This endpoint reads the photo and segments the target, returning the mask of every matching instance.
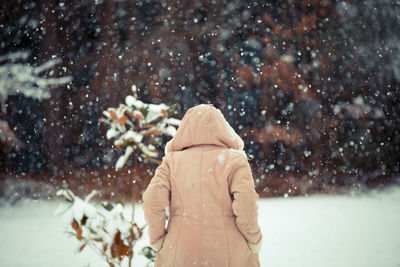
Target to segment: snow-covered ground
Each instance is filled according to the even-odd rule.
[[[265,199],[259,200],[260,212],[260,222],[264,238],[264,242],[260,256],[262,266],[287,267],[291,266],[302,267],[400,267],[400,188],[388,188],[383,192],[372,192],[368,194],[359,196],[320,196],[285,198]],[[0,267],[17,267],[22,266],[37,267],[56,266],[60,267],[83,266],[108,266],[93,252],[87,248],[81,253],[75,253],[78,247],[77,241],[63,233],[63,225],[61,217],[53,215],[59,202],[42,201],[36,202],[21,201],[17,206],[0,207]],[[147,259],[136,253],[134,266],[143,267],[147,264]],[[140,225],[144,224],[143,214],[139,205],[136,210],[136,218]],[[136,250],[144,246],[148,240],[146,236],[137,243]]]

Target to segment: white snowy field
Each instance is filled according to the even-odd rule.
[[[261,266],[286,267],[294,266],[299,267],[400,267],[400,187],[386,189],[382,192],[373,192],[358,196],[316,196],[287,198],[263,199],[259,201],[260,213],[259,217],[264,239],[264,243],[260,254]],[[80,266],[89,266],[96,267],[107,266],[97,255],[88,248],[80,253],[76,253],[79,242],[63,233],[63,225],[61,217],[55,216],[54,212],[60,202],[43,201],[37,202],[22,201],[16,206],[0,207],[0,266],[5,267],[36,266],[40,267],[53,266],[63,267]],[[136,253],[133,266],[143,267],[147,264],[147,259]],[[136,210],[136,218],[140,225],[144,224],[143,214],[140,205]],[[144,246],[148,240],[146,236],[137,243],[136,250]]]

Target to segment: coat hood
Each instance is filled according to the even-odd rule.
[[[165,150],[165,154],[175,151],[180,151],[188,147],[196,145],[214,145],[239,150],[243,150],[244,146],[244,142],[228,123],[220,110],[211,105],[202,104],[191,108],[186,112],[177,131],[175,136],[166,144]]]

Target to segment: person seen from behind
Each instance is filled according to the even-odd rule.
[[[220,110],[210,105],[202,104],[189,109],[184,116],[175,136],[167,143],[161,165],[157,167],[155,174],[143,195],[143,208],[151,246],[156,252],[156,258],[155,267],[177,267],[200,266],[225,267],[251,267],[260,266],[258,255],[263,238],[258,222],[258,207],[256,202],[259,197],[254,188],[254,183],[249,163],[243,150],[244,144],[242,140],[235,132],[225,119]],[[168,206],[170,215],[166,229],[165,227],[165,211]]]

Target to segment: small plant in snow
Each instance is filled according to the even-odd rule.
[[[125,104],[120,104],[119,108],[109,108],[103,112],[105,117],[101,121],[111,126],[106,135],[107,139],[115,139],[114,144],[117,148],[122,146],[126,148],[125,153],[117,160],[116,167],[117,170],[123,167],[134,151],[138,149],[142,152],[142,156],[152,161],[156,161],[158,154],[155,146],[161,143],[161,139],[156,137],[163,135],[174,136],[176,132],[176,127],[180,124],[180,120],[172,118],[174,111],[174,107],[163,104],[150,104],[139,101],[136,92],[136,86],[132,86],[133,94],[126,97]]]
[[[63,196],[70,204],[66,209],[59,208],[57,213],[64,212],[64,216],[68,229],[67,233],[76,237],[80,242],[79,251],[82,251],[87,245],[95,251],[111,266],[131,266],[133,255],[133,248],[136,241],[142,237],[144,227],[138,227],[133,220],[133,212],[131,221],[124,216],[123,209],[123,200],[113,205],[105,203],[100,207],[95,206],[90,203],[91,198],[97,194],[95,190],[83,200],[76,196],[68,189],[57,191],[57,195]],[[106,135],[107,139],[115,139],[114,144],[117,148],[122,146],[126,148],[125,153],[117,160],[116,169],[122,168],[135,150],[142,151],[142,157],[157,162],[158,153],[155,147],[162,142],[160,135],[174,136],[176,132],[176,127],[180,124],[180,120],[173,118],[174,107],[163,104],[148,104],[139,100],[136,91],[136,86],[132,86],[133,94],[126,97],[125,104],[120,104],[119,108],[109,108],[102,113],[106,116],[100,120],[110,126]],[[155,252],[149,247],[144,247],[140,252],[150,260],[149,264],[155,260]],[[133,210],[136,204],[133,202]]]
[[[133,250],[136,241],[142,236],[144,227],[140,227],[135,223],[127,218],[124,213],[124,199],[120,199],[113,205],[107,202],[100,206],[91,204],[90,201],[98,192],[93,191],[83,200],[76,196],[68,188],[57,191],[57,195],[65,198],[69,205],[62,205],[57,209],[56,214],[62,214],[67,227],[67,233],[77,238],[80,244],[79,245],[78,251],[82,251],[86,247],[90,247],[112,267],[117,266],[132,266]]]

